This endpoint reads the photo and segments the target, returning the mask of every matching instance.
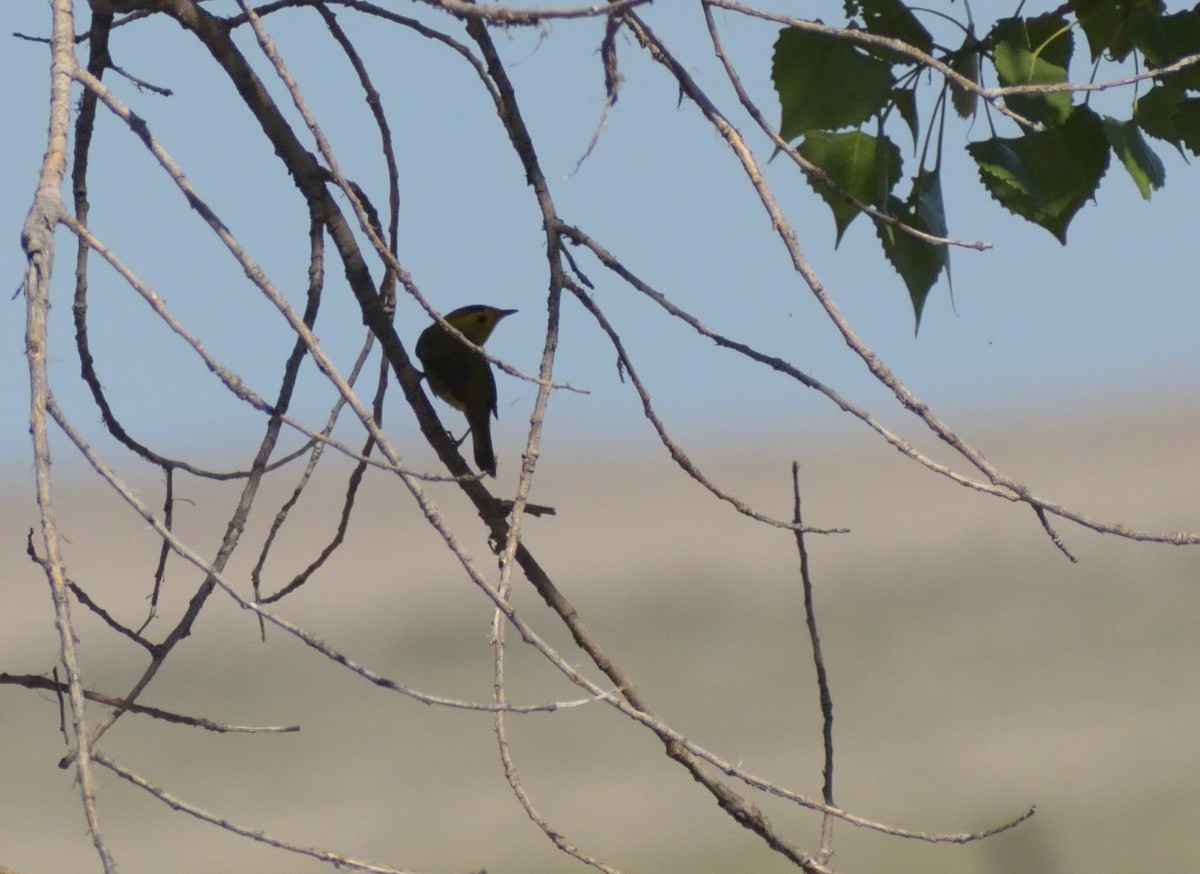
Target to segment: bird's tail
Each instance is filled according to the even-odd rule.
[[[490,410],[485,407],[479,415],[470,415],[468,419],[472,437],[475,462],[480,472],[495,476],[497,464],[494,453],[490,430]]]

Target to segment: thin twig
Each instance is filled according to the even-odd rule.
[[[564,18],[607,17],[650,2],[650,0],[619,0],[582,7],[569,8],[521,9],[499,5],[480,6],[466,0],[420,0],[429,5],[440,8],[468,21],[485,21],[491,24],[507,25],[516,24],[539,24],[543,19]]]
[[[250,574],[256,599],[263,603],[271,603],[281,599],[307,582],[317,570],[321,568],[342,543],[349,526],[350,517],[367,465],[365,460],[357,463],[351,471],[338,523],[333,537],[321,550],[315,559],[289,582],[267,597],[260,596],[260,575],[271,545],[291,509],[295,505],[319,458],[319,453],[314,451],[303,477],[293,490],[293,494],[277,514],[265,539],[259,560]],[[385,359],[381,359],[379,376],[373,410],[376,421],[382,427],[383,398],[390,379],[390,370]],[[368,334],[368,338],[350,373],[349,380],[353,385],[373,344],[373,335]],[[323,431],[328,434],[333,428],[344,400],[339,397]],[[374,446],[374,438],[368,435],[362,453],[364,459],[368,458]]]
[[[300,726],[245,726],[219,722],[201,717],[191,717],[86,689],[82,692],[87,699],[110,707],[118,708],[168,722],[195,727],[218,733],[287,733],[300,731]],[[67,684],[39,675],[15,675],[0,671],[0,685],[13,685],[27,688],[63,692],[67,691]]]
[[[154,645],[140,634],[141,629],[133,630],[120,623],[107,611],[93,600],[84,589],[69,577],[64,577],[66,585],[82,604],[100,618],[104,623],[118,633],[152,653]],[[42,568],[44,572],[50,572],[46,559],[38,555],[34,543],[34,531],[30,527],[26,540],[26,553],[30,560]]]
[[[823,781],[823,801],[830,807],[834,807],[834,787],[833,703],[817,627],[812,582],[809,569],[809,558],[802,525],[801,496],[799,477],[799,463],[794,461],[792,465],[795,535],[798,553],[806,622],[816,675],[822,719],[822,732],[824,752]],[[833,817],[826,811],[822,819],[821,848],[817,859],[826,864],[833,854],[832,835]]]
[[[516,798],[528,817],[559,850],[591,867],[608,874],[620,874],[619,870],[612,867],[598,859],[585,853],[568,840],[565,836],[551,825],[533,804],[524,787],[511,756],[511,752],[506,732],[503,712],[497,712],[494,721],[494,732],[498,745],[500,758],[506,779]]]
[[[97,753],[94,760],[123,779],[147,792],[171,808],[230,832],[266,845],[332,864],[335,868],[369,872],[373,874],[415,874],[410,870],[363,862],[333,851],[306,847],[277,838],[261,830],[242,826],[227,818],[206,811],[175,796],[104,755]]]
[[[655,411],[648,391],[642,382],[618,334],[591,296],[573,282],[567,287],[597,322],[601,330],[607,335],[617,354],[619,367],[629,378],[643,405],[643,414],[653,427],[675,463],[687,474],[721,501],[728,503],[743,515],[773,527],[784,529],[796,529],[797,522],[780,520],[760,512],[717,486],[695,465],[681,447],[676,443]],[[815,534],[831,534],[850,533],[848,528],[810,528],[803,529]]]
[[[616,49],[616,38],[621,26],[621,19],[613,14],[606,22],[605,31],[599,51],[604,71],[605,99],[600,117],[589,141],[572,171],[572,175],[578,171],[597,145],[601,136],[607,125],[611,112],[617,101],[619,89],[623,81],[618,66],[618,57]]]
[[[419,0],[424,4],[437,8],[463,20],[480,20],[492,25],[507,26],[525,26],[542,24],[544,20],[593,18],[609,16],[619,11],[648,3],[652,0],[614,0],[610,3],[571,7],[524,8],[501,4],[476,5],[466,0]],[[284,9],[313,5],[323,2],[335,3],[385,17],[388,11],[363,0],[274,0],[253,9],[253,14],[263,16]],[[244,24],[250,16],[245,11],[240,15],[229,18],[232,27]]]
[[[158,601],[165,578],[170,551],[166,544],[162,543],[159,549],[159,556],[153,577],[153,583],[149,608],[146,618],[138,630],[139,635],[143,632],[156,615]],[[163,515],[164,524],[169,530],[173,529],[174,521],[174,485],[175,479],[174,468],[166,465],[163,469],[164,476]]]
[[[480,21],[468,20],[466,30],[479,48],[489,78],[494,85],[494,99],[496,110],[533,191],[540,212],[545,236],[548,277],[548,291],[546,307],[546,326],[538,377],[538,387],[531,414],[516,490],[507,512],[508,522],[499,557],[500,575],[497,591],[507,600],[511,585],[511,575],[519,546],[524,516],[540,451],[540,443],[550,391],[553,385],[553,371],[559,336],[562,291],[567,280],[559,228],[560,221],[547,180],[538,160],[532,137],[522,116],[515,89],[487,28]]]
[[[155,85],[139,78],[128,72],[121,67],[115,64],[110,62],[108,66],[115,72],[132,83],[139,91],[147,91],[165,97],[174,96],[171,89]]]

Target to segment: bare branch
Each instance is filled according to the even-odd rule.
[[[549,20],[605,17],[651,2],[651,0],[613,0],[609,3],[572,7],[524,8],[500,4],[477,5],[466,0],[419,0],[424,4],[448,13],[465,21],[479,20],[495,26],[522,26],[537,25]],[[264,16],[282,9],[318,5],[324,2],[341,5],[381,17],[390,18],[395,14],[366,0],[275,0],[252,9],[254,15]],[[228,19],[233,26],[247,23],[250,15],[244,10],[241,15]]]
[[[30,384],[30,424],[38,506],[40,514],[46,575],[53,603],[62,664],[66,672],[73,736],[77,754],[76,772],[91,839],[106,874],[115,871],[115,864],[100,827],[85,702],[55,511],[51,475],[51,458],[46,419],[51,398],[47,364],[50,352],[46,317],[50,307],[50,283],[55,251],[54,226],[64,210],[59,192],[64,178],[72,75],[77,65],[73,53],[73,18],[71,0],[53,0],[52,9],[50,125],[34,201],[23,225],[22,246],[29,263],[22,283],[26,297],[26,354]]]
[[[465,0],[421,0],[427,4],[444,10],[469,21],[478,20],[500,25],[521,24],[537,24],[546,19],[562,19],[612,16],[624,11],[650,2],[650,0],[619,0],[582,7],[569,8],[521,9],[499,5],[479,6]]]

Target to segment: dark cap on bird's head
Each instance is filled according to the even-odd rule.
[[[461,332],[476,345],[483,345],[501,319],[518,311],[514,309],[502,309],[485,305],[477,304],[462,307],[445,314],[443,318]]]

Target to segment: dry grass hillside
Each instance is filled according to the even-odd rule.
[[[801,448],[763,441],[740,452],[715,447],[696,454],[722,486],[778,515],[790,514],[789,459],[801,452],[806,521],[853,530],[852,534],[810,540],[817,604],[835,704],[836,800],[859,815],[924,832],[975,832],[1039,806],[1034,819],[1010,833],[965,847],[900,840],[839,824],[833,866],[845,874],[1090,874],[1097,871],[1193,872],[1200,862],[1200,549],[1129,543],[1059,524],[1077,565],[1055,550],[1030,512],[917,470],[891,450],[868,442]],[[126,717],[102,740],[101,749],[160,786],[220,816],[288,840],[416,871],[542,874],[584,869],[555,850],[519,808],[502,776],[490,716],[426,706],[357,679],[275,629],[261,643],[253,617],[219,597],[143,699],[144,703],[233,723],[303,726],[296,735],[224,735]],[[820,795],[820,721],[804,634],[794,544],[787,534],[750,523],[659,461],[567,463],[548,450],[533,499],[559,507],[558,517],[528,520],[528,543],[662,717],[692,740],[762,776],[813,796]],[[508,717],[513,755],[533,803],[569,840],[624,872],[782,872],[794,869],[724,817],[651,737],[600,703],[557,712]],[[374,671],[423,691],[482,702],[491,698],[490,612],[387,477],[375,476],[344,547],[326,572],[277,609]],[[970,435],[997,463],[1044,495],[1097,516],[1150,530],[1200,530],[1200,415],[1155,412],[1112,424],[1103,416],[972,429]],[[25,874],[98,871],[71,774],[54,766],[65,750],[53,697],[0,685],[0,864]],[[330,868],[204,826],[106,773],[101,774],[101,822],[123,872],[314,872]],[[65,483],[61,507],[69,572],[131,625],[144,616],[155,539],[94,485]],[[5,490],[0,671],[48,672],[57,655],[45,582],[23,556],[32,487],[13,476]],[[77,607],[85,682],[112,695],[127,691],[145,659]],[[341,487],[330,478],[301,507],[266,575],[284,580],[327,538]],[[580,696],[513,635],[509,656],[510,699],[521,704]],[[209,556],[231,502],[229,493],[188,484],[178,510],[180,532]],[[775,825],[809,848],[816,845],[818,818],[776,799],[755,797]],[[431,490],[486,572],[495,568],[457,494],[442,485]],[[548,611],[519,582],[516,603],[538,630],[582,666]],[[162,613],[170,618],[195,588],[197,573],[177,564],[168,579]],[[244,586],[254,555],[235,560],[232,577]],[[261,534],[277,503],[263,503],[251,533]]]

